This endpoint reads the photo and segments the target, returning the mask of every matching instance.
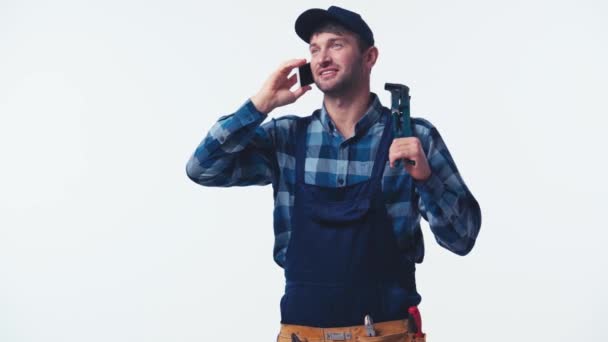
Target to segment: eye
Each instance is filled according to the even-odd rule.
[[[340,48],[344,46],[343,45],[341,42],[337,42],[333,43],[332,47],[336,48]]]
[[[310,52],[311,54],[315,54],[320,50],[317,48],[312,48],[311,50],[310,48]]]

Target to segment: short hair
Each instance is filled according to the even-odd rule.
[[[356,38],[360,52],[362,53],[372,46],[370,43],[362,39],[360,35],[350,30],[340,23],[334,20],[325,20],[312,31],[311,38],[316,34],[323,33],[333,33],[341,35],[345,33],[349,33],[353,34]]]

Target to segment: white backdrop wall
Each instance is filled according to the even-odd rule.
[[[58,341],[177,341],[236,340],[273,341],[279,328],[279,302],[283,284],[282,271],[272,260],[272,191],[269,186],[225,189],[199,187],[185,176],[185,163],[213,123],[222,115],[233,112],[256,91],[269,74],[285,59],[308,57],[307,47],[293,32],[294,19],[308,7],[328,8],[330,2],[244,1],[22,1],[0,0],[0,342]],[[608,65],[608,5],[601,0],[433,1],[410,0],[397,2],[335,1],[339,5],[361,12],[374,31],[381,55],[373,72],[372,87],[386,106],[390,95],[382,89],[384,82],[401,82],[411,87],[413,115],[427,118],[439,128],[468,185],[480,203],[484,219],[477,247],[464,259],[439,247],[425,224],[426,260],[417,270],[424,325],[431,341],[541,341],[607,341],[608,333],[601,324],[608,315],[605,205],[608,192],[605,161]],[[275,110],[270,116],[289,114],[307,115],[321,104],[321,93],[315,89],[295,104]]]

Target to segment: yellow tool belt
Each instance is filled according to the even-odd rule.
[[[375,336],[367,336],[366,325],[360,325],[347,327],[325,328],[321,328],[297,325],[281,324],[281,328],[276,342],[292,342],[294,333],[301,342],[329,342],[333,341],[356,342],[426,342],[425,336],[417,337],[415,333],[408,330],[408,319],[374,323]]]

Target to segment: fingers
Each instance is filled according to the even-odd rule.
[[[417,148],[422,146],[419,139],[416,137],[405,137],[403,138],[398,138],[394,139],[392,144],[394,147],[398,147],[413,146]]]
[[[297,83],[297,73],[292,74],[290,77],[287,77],[294,67],[302,65],[306,63],[306,59],[292,59],[282,64],[280,68],[271,76],[271,84],[270,82],[272,88],[290,88]]]
[[[429,178],[432,172],[428,163],[428,161],[421,143],[417,137],[408,137],[406,138],[400,138],[394,139],[389,149],[389,160],[391,168],[393,168],[397,160],[410,160],[415,163],[404,162],[404,168],[414,180],[425,180]]]
[[[306,85],[308,86],[301,87],[292,92],[295,96],[296,100],[302,96],[303,94],[312,89],[310,85]]]
[[[294,73],[294,74],[289,77],[284,84],[285,88],[289,89],[290,88],[297,83],[297,74]]]
[[[395,166],[395,161],[403,159],[409,159],[415,161],[420,158],[424,153],[420,142],[418,138],[414,137],[408,137],[406,138],[400,138],[394,139],[390,147],[389,152],[389,163],[391,168]],[[406,167],[412,165],[406,164]]]
[[[398,160],[405,159],[416,161],[417,157],[417,154],[415,150],[408,149],[406,150],[400,150],[389,154],[389,160],[390,166],[391,168],[395,166],[395,162]]]
[[[392,163],[391,168],[394,165],[395,161],[403,159],[407,159],[414,160],[414,162],[417,158],[417,154],[413,151],[400,151],[394,153],[390,155],[389,159]]]
[[[260,112],[268,113],[275,108],[292,102],[308,90],[297,91],[297,95],[289,89],[297,83],[297,74],[295,73],[288,77],[288,76],[293,68],[306,64],[306,59],[293,59],[285,62],[268,77],[257,94],[252,97],[252,100]]]
[[[295,68],[303,65],[306,64],[306,59],[292,59],[285,62],[281,65],[277,71],[277,74],[287,76],[291,71],[291,70]]]

